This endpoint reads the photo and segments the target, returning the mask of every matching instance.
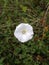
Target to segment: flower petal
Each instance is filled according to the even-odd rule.
[[[21,24],[17,26],[15,30],[14,35],[20,42],[26,42],[31,39],[32,39],[33,35],[34,34],[33,29],[31,25],[25,23],[21,23]],[[24,34],[21,32],[25,29],[26,29],[26,33]]]

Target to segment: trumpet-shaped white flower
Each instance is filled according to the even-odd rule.
[[[24,23],[22,23],[17,26],[16,27],[15,31],[14,32],[14,36],[21,42],[26,42],[31,39],[32,39],[33,35],[34,34],[33,29],[31,25]]]

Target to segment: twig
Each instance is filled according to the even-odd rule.
[[[40,22],[41,22],[44,28],[43,29],[43,33],[42,38],[42,39],[46,36],[43,36],[45,33],[45,29],[44,29],[46,25],[46,21],[49,8],[49,6],[48,6],[43,18],[42,19]]]
[[[41,18],[43,19],[38,19],[34,22],[31,24],[36,24],[34,23],[38,22],[36,23],[41,22],[43,26],[46,21],[47,15],[49,8],[49,6],[48,6],[46,11],[43,17]],[[48,2],[48,4],[49,4],[49,3]]]
[[[44,20],[46,20],[47,16],[46,18],[49,8],[49,6],[48,6],[44,16]]]

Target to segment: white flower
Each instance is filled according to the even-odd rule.
[[[22,23],[17,26],[16,27],[15,31],[14,32],[14,36],[21,42],[26,42],[31,39],[32,39],[33,35],[34,34],[33,29],[31,25],[24,23]]]

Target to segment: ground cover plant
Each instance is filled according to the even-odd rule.
[[[0,65],[49,65],[49,0],[0,0]],[[17,25],[21,23],[26,23],[30,24],[33,28],[34,32],[34,35],[32,39],[27,42],[23,43],[19,42],[15,37],[14,35],[14,31]]]

